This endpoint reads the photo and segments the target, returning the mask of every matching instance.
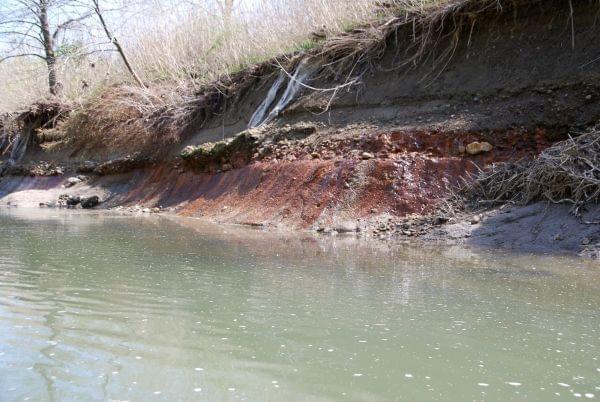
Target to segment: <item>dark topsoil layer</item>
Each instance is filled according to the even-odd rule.
[[[456,32],[451,14],[441,26],[432,27],[440,39],[430,46],[415,66],[396,68],[407,55],[406,50],[411,33],[410,26],[399,27],[397,36],[388,38],[386,53],[362,77],[360,84],[341,89],[331,101],[332,92],[305,91],[270,127],[260,132],[254,145],[242,158],[233,155],[198,166],[179,159],[183,147],[230,138],[245,130],[252,115],[276,78],[276,73],[251,77],[250,89],[233,97],[224,110],[185,128],[184,141],[150,154],[129,155],[112,152],[111,160],[86,161],[92,156],[63,149],[50,153],[46,144],[37,143],[30,147],[22,164],[12,170],[12,175],[57,176],[49,179],[9,177],[0,182],[0,198],[25,205],[32,191],[101,191],[108,207],[137,205],[171,207],[189,216],[199,216],[230,223],[241,223],[345,231],[350,220],[364,233],[381,237],[422,237],[429,241],[457,241],[486,247],[497,246],[525,251],[597,254],[600,244],[600,229],[569,214],[569,206],[537,204],[484,212],[480,222],[478,212],[458,212],[455,216],[441,207],[465,173],[492,162],[532,157],[556,141],[564,140],[570,131],[600,123],[600,30],[596,23],[600,8],[596,1],[573,1],[573,14],[567,1],[529,1],[518,7],[492,8],[471,16],[465,30],[465,16],[461,17],[462,28]],[[466,156],[460,149],[472,141],[488,141],[495,147],[488,155]],[[69,190],[59,189],[66,179],[83,170],[91,179]],[[316,88],[331,88],[344,82],[318,78],[309,83]],[[588,208],[592,220],[600,211],[594,206]],[[303,176],[305,185],[296,183]]]

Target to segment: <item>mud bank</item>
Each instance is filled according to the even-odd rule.
[[[248,87],[215,116],[201,110],[176,143],[114,149],[99,141],[82,145],[51,136],[34,136],[20,159],[5,169],[0,184],[0,205],[34,206],[55,204],[60,195],[100,196],[102,208],[149,208],[224,223],[331,233],[352,233],[384,240],[402,239],[457,243],[479,247],[502,247],[522,251],[568,253],[597,256],[600,245],[600,226],[583,222],[600,220],[598,205],[589,206],[584,219],[569,214],[569,206],[538,204],[490,209],[457,210],[448,204],[457,185],[470,174],[493,163],[533,158],[549,146],[566,138],[572,132],[600,122],[600,37],[595,20],[598,10],[597,2],[574,2],[573,11],[565,1],[532,1],[521,7],[489,8],[473,17],[468,29],[452,30],[451,24],[439,26],[439,39],[416,65],[398,67],[398,58],[407,52],[408,28],[399,29],[395,37],[386,39],[385,53],[355,84],[335,93],[300,88],[291,102],[266,125],[247,131],[248,125],[272,95],[272,105],[281,104],[292,83],[283,86],[274,72],[247,76]],[[306,81],[313,88],[331,88],[341,83],[321,73]],[[466,152],[476,142],[490,145],[480,152]],[[84,174],[86,179],[71,186],[68,179]],[[440,63],[435,57],[450,50],[452,56]]]
[[[314,165],[307,170],[303,163],[292,166],[288,164],[266,173],[266,180],[260,165],[211,176],[182,178],[180,174],[172,173],[155,182],[163,169],[140,171],[118,177],[103,178],[64,189],[64,178],[15,178],[4,180],[0,186],[0,207],[39,208],[53,203],[64,193],[85,197],[99,195],[104,201],[100,208],[125,213],[173,213],[185,217],[198,218],[221,224],[238,224],[272,230],[298,230],[312,232],[319,236],[355,236],[387,242],[425,243],[429,245],[460,245],[473,248],[495,248],[527,253],[554,254],[574,254],[593,259],[600,259],[600,231],[597,225],[583,223],[582,218],[571,215],[569,206],[540,203],[524,206],[507,206],[479,211],[452,213],[439,209],[419,191],[422,211],[407,214],[398,213],[385,205],[378,196],[392,198],[375,185],[369,191],[370,196],[348,209],[349,201],[355,194],[330,184],[337,180],[336,174],[344,170],[342,166],[336,172],[327,164]],[[582,217],[587,220],[599,220],[600,207],[596,205],[588,208]],[[308,178],[300,173],[312,172],[309,187],[303,181]],[[282,179],[287,181],[289,190],[282,191]],[[318,174],[319,168],[330,173],[324,176]]]
[[[0,181],[0,205],[27,207],[54,207],[63,194],[80,197],[98,196],[102,201],[100,208],[136,213],[165,212],[227,224],[236,224],[273,229],[310,231],[322,235],[350,235],[386,241],[414,241],[432,244],[456,244],[484,248],[505,248],[523,252],[575,254],[593,258],[600,258],[600,231],[597,225],[583,222],[600,220],[600,207],[591,205],[582,217],[574,217],[569,206],[541,203],[525,206],[504,206],[499,208],[455,210],[448,198],[465,174],[489,163],[530,157],[552,143],[542,128],[532,133],[514,132],[505,135],[490,152],[473,155],[464,152],[462,143],[475,139],[473,133],[455,133],[451,135],[394,130],[364,134],[366,127],[350,138],[346,130],[341,138],[329,132],[319,141],[264,143],[246,164],[222,171],[223,164],[206,166],[203,173],[183,162],[159,163],[121,173],[101,174],[89,173],[82,181],[70,182],[83,176],[67,167],[44,165],[51,176],[9,176]]]

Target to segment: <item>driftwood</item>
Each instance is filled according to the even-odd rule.
[[[600,201],[600,125],[583,133],[575,133],[566,140],[555,144],[541,153],[538,157],[532,160],[523,160],[511,163],[498,163],[491,165],[488,169],[482,170],[466,179],[459,193],[468,200],[490,205],[511,202],[525,204],[534,201],[544,200],[554,203],[568,203],[573,205],[575,213],[584,204]]]

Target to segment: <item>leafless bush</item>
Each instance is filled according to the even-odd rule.
[[[467,179],[460,192],[466,199],[489,205],[511,202],[525,204],[538,200],[545,200],[555,203],[572,203],[576,211],[583,204],[600,201],[600,127],[596,127],[584,133],[577,133],[567,140],[557,143],[544,151],[535,160],[494,164]]]

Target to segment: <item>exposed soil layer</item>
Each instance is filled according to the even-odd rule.
[[[595,255],[600,239],[599,225],[587,225],[571,215],[565,206],[511,206],[511,214],[501,211],[451,213],[447,206],[454,187],[471,173],[494,162],[532,158],[557,141],[565,139],[570,131],[600,122],[600,35],[594,19],[600,9],[595,2],[577,1],[572,15],[566,2],[546,1],[506,14],[495,9],[479,15],[468,30],[461,30],[457,42],[443,35],[417,67],[393,69],[404,50],[402,41],[390,43],[380,66],[364,76],[361,84],[339,92],[333,100],[330,92],[304,92],[273,124],[245,133],[249,120],[276,77],[270,75],[254,78],[253,86],[219,117],[202,119],[204,124],[188,128],[184,140],[152,155],[113,152],[110,159],[96,157],[109,154],[101,150],[95,155],[39,138],[20,163],[3,168],[4,177],[0,182],[0,203],[24,206],[52,205],[61,194],[100,195],[103,208],[149,208],[228,223],[313,230],[323,232],[353,232],[385,239],[396,238],[462,242],[486,247],[498,246],[522,250],[578,252]],[[492,149],[472,155],[465,151],[472,142],[488,143]],[[452,45],[452,57],[442,64],[435,62],[436,53],[442,53]],[[325,89],[339,83],[316,78],[310,85]],[[234,147],[240,134],[252,136],[252,140]],[[83,173],[87,176],[82,181],[68,182]],[[538,232],[528,232],[535,218]],[[207,145],[237,135],[236,139]],[[598,213],[597,207],[590,207],[590,214]]]
[[[218,222],[265,227],[305,229],[326,233],[352,233],[384,240],[421,238],[429,242],[458,243],[541,252],[577,252],[597,258],[600,233],[597,226],[584,224],[569,213],[566,206],[511,207],[511,215],[502,210],[486,211],[483,215],[473,212],[456,212],[445,208],[450,191],[465,174],[493,162],[532,157],[552,143],[552,137],[542,128],[533,132],[511,131],[495,137],[497,141],[492,152],[476,155],[465,154],[461,145],[482,139],[475,133],[445,133],[378,129],[370,132],[368,127],[346,127],[341,135],[331,132],[319,132],[301,140],[264,141],[248,163],[221,172],[222,165],[211,166],[208,172],[202,173],[186,168],[182,162],[158,163],[120,173],[101,174],[103,170],[93,170],[87,179],[69,187],[69,180],[79,176],[76,166],[43,165],[45,174],[6,177],[0,183],[0,198],[5,205],[34,207],[51,206],[63,194],[85,197],[100,195],[103,207],[135,212],[175,212],[183,216],[203,218]],[[592,220],[599,218],[600,210],[592,208]],[[544,219],[549,210],[552,218]],[[355,134],[348,136],[348,129]]]

